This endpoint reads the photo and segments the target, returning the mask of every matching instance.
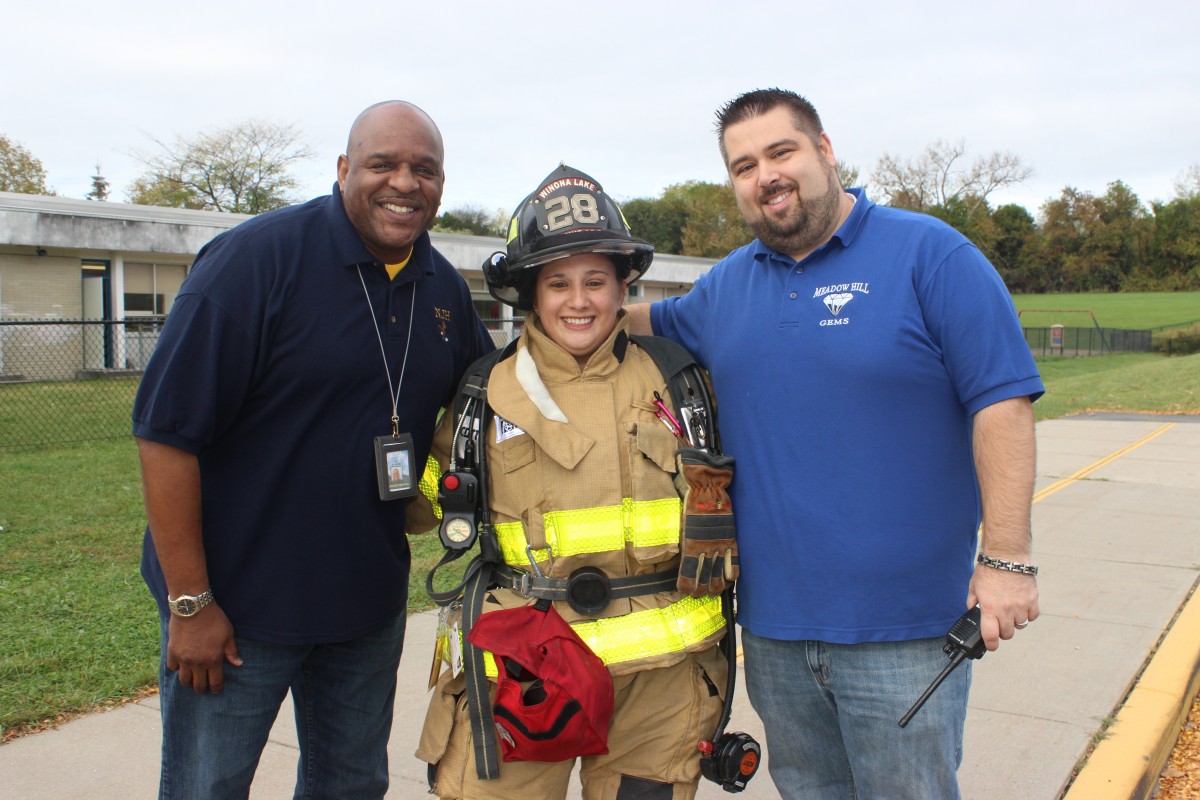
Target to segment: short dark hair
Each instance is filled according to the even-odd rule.
[[[786,106],[791,113],[795,128],[804,133],[816,144],[824,129],[818,113],[812,103],[797,93],[779,88],[755,90],[741,94],[721,107],[716,114],[716,127],[722,158],[727,160],[724,139],[725,130],[730,126],[771,111],[779,106]]]

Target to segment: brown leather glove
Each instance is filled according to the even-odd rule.
[[[722,594],[728,581],[737,580],[739,568],[735,521],[728,489],[733,477],[734,458],[730,456],[715,455],[697,448],[679,448],[676,452],[676,467],[675,484],[683,502],[681,522],[680,567],[677,588],[681,593],[695,597]]]

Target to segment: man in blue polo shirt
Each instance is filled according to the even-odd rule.
[[[442,137],[430,117],[411,104],[393,101],[370,106],[354,121],[331,195],[248,220],[204,246],[178,296],[138,391],[132,415],[142,466],[148,522],[142,572],[158,604],[162,625],[161,697],[163,745],[160,797],[244,798],[276,714],[289,688],[293,696],[300,749],[296,797],[384,797],[388,784],[386,749],[405,625],[409,555],[403,519],[411,482],[395,480],[388,463],[424,464],[438,410],[448,402],[465,367],[494,346],[472,306],[469,289],[450,263],[432,248],[426,229],[439,208],[444,180]]]
[[[981,607],[981,632],[989,650],[1038,616],[1038,594],[1031,559],[1030,515],[1035,456],[1032,402],[1044,391],[1004,284],[980,252],[957,232],[932,217],[873,205],[860,189],[842,189],[831,142],[811,104],[792,92],[775,89],[744,93],[717,112],[720,147],[741,213],[758,238],[702,275],[687,295],[629,309],[637,330],[681,341],[711,373],[720,403],[723,444],[739,458],[732,494],[737,516],[742,575],[738,583],[748,693],[766,728],[770,774],[784,798],[956,798],[970,667],[957,669],[905,729],[896,723],[945,665],[944,635],[968,607]]]

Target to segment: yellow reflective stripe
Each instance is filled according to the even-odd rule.
[[[438,654],[444,663],[448,665],[452,665],[450,654],[449,641],[448,637],[439,637],[436,645]],[[487,651],[483,651],[486,675],[491,678],[498,678],[498,669],[493,655]],[[464,638],[461,630],[457,630],[460,646],[460,652],[465,652],[464,648]]]
[[[529,560],[525,548],[528,543],[524,533],[523,524],[519,521],[495,524],[497,536],[505,563],[515,567],[529,567]],[[546,548],[532,551],[534,558],[539,562],[547,560],[551,554]]]
[[[681,651],[702,642],[720,631],[725,623],[721,608],[721,597],[684,598],[666,607],[636,612],[624,616],[573,623],[572,627],[605,664],[621,663]]]
[[[546,561],[552,554],[561,557],[623,550],[627,542],[636,547],[650,547],[677,543],[679,536],[679,522],[682,504],[679,498],[666,498],[648,501],[633,501],[627,498],[620,505],[586,509],[557,511],[546,514],[544,520],[547,548],[532,551],[536,561]],[[521,521],[497,523],[495,528],[505,563],[515,567],[527,566],[529,561],[525,548],[528,543]]]
[[[441,475],[441,470],[437,460],[430,456],[427,460],[424,471],[418,483],[419,490],[429,501],[432,507],[436,519],[442,519],[442,511],[437,500],[439,482]]]
[[[622,505],[549,512],[544,517],[546,539],[554,556],[563,557],[623,550],[625,545],[625,513]]]
[[[677,497],[668,497],[663,499],[647,501],[629,501],[629,508],[626,538],[635,547],[647,547],[674,544],[679,541],[679,525],[683,502]]]
[[[635,501],[625,498],[620,505],[551,512],[545,515],[546,540],[555,556],[570,556],[623,550],[627,542],[635,547],[656,546],[678,542],[679,521],[682,505],[678,498],[670,497],[648,501]]]
[[[607,665],[621,663],[683,651],[706,640],[721,631],[725,622],[721,607],[722,599],[718,596],[698,598],[686,597],[666,607],[635,612],[624,616],[572,623],[572,627],[594,653]],[[485,671],[488,677],[496,679],[498,672],[494,656],[484,650]],[[450,664],[448,639],[438,641],[438,652],[445,663]],[[463,635],[459,630],[460,644]]]

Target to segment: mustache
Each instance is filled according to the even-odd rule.
[[[760,192],[757,199],[760,204],[766,203],[768,198],[783,191],[794,190],[797,188],[795,184],[790,182],[774,182]]]

